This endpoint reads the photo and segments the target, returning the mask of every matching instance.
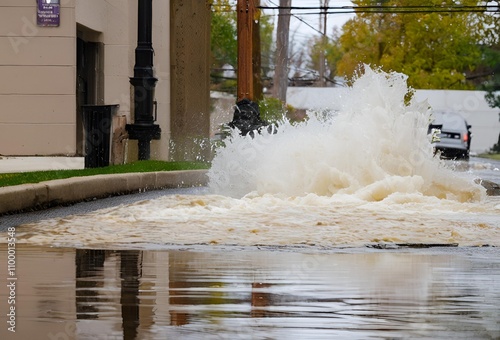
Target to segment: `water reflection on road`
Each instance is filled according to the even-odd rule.
[[[441,338],[498,339],[500,334],[500,252],[498,248],[466,248],[398,251],[378,250],[341,250],[307,253],[260,250],[246,248],[226,249],[110,250],[37,247],[19,244],[16,252],[17,280],[16,312],[17,330],[14,338],[5,325],[0,328],[0,339],[285,339],[295,339]],[[6,291],[1,289],[0,310],[6,316],[8,307]],[[0,244],[0,263],[7,263],[7,248]]]

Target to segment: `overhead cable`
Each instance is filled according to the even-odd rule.
[[[272,6],[258,6],[259,9],[271,9],[275,10],[284,9],[300,11],[309,10],[314,10],[315,12],[300,13],[300,15],[317,14],[342,14],[369,13],[431,13],[454,12],[463,12],[467,13],[472,12],[483,12],[496,13],[500,12],[500,9],[498,5],[481,5],[467,6],[463,5],[449,6],[438,5],[434,6],[424,5],[410,6],[408,5],[404,6],[292,6],[288,7]]]

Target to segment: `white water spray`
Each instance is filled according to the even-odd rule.
[[[400,73],[387,73],[365,66],[365,73],[357,78],[341,99],[339,112],[326,118],[311,114],[307,122],[298,124],[282,123],[274,136],[264,133],[255,137],[241,136],[235,130],[226,142],[226,146],[217,152],[209,172],[210,187],[216,193],[234,197],[241,197],[250,193],[259,195],[270,194],[284,194],[290,196],[302,196],[310,193],[325,196],[348,194],[367,201],[379,201],[397,193],[418,194],[461,201],[476,201],[485,197],[485,189],[445,168],[439,158],[434,156],[428,129],[432,111],[427,102],[417,102],[413,99],[407,100],[411,91],[407,86],[407,76]]]

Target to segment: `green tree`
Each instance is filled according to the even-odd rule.
[[[495,108],[500,108],[500,43],[495,48],[489,49],[485,55],[487,56],[491,66],[489,76],[483,84],[483,88],[486,92],[485,98],[490,107]],[[500,153],[500,133],[499,135],[498,142],[491,148],[491,152]],[[500,111],[499,113],[499,121],[500,119]]]
[[[486,77],[482,84],[483,88],[486,92],[485,98],[491,108],[500,108],[500,16],[496,15],[491,15],[489,25],[490,28],[486,33],[485,43],[483,57],[485,66],[483,72]],[[500,153],[500,133],[498,141],[492,148],[492,152]],[[500,7],[500,1],[496,1],[496,5]],[[499,120],[500,118],[500,112],[499,114]]]
[[[466,9],[462,12],[437,12],[436,10],[445,6],[456,8],[456,1],[448,0],[414,0],[410,1],[394,0],[387,0],[376,4],[371,12],[357,13],[356,17],[352,19],[344,25],[342,34],[339,40],[342,47],[343,55],[337,65],[339,74],[351,77],[360,64],[369,64],[380,67],[385,71],[395,71],[404,73],[409,76],[408,84],[415,88],[426,89],[470,89],[474,87],[474,83],[468,80],[467,75],[472,73],[481,62],[481,49],[480,42],[486,39],[490,17],[484,14],[471,12]],[[411,13],[391,13],[402,6],[415,6]],[[355,6],[374,6],[373,1],[367,0],[353,0]],[[461,6],[477,6],[480,1],[463,0]],[[391,8],[392,12],[382,11],[376,7],[381,5],[385,8]],[[427,6],[425,12],[421,6]]]
[[[486,99],[492,109],[495,107],[500,108],[500,16],[496,15],[491,15],[489,25],[490,29],[486,32],[486,36],[483,57],[485,66],[485,70],[483,72],[487,77],[483,84],[483,89],[487,91]],[[496,1],[496,5],[500,7],[500,1]]]
[[[273,48],[274,44],[274,40],[273,35],[275,25],[273,16],[261,15],[260,18],[260,34],[261,44],[262,66],[262,73],[264,78],[266,78],[267,73],[273,68],[275,51]]]
[[[325,76],[331,82],[335,81],[333,79],[337,74],[337,64],[342,58],[342,50],[339,42],[340,34],[339,28],[334,27],[332,36],[325,42],[325,39],[317,36],[313,38],[308,42],[309,52],[309,60],[308,67],[315,70],[319,70],[320,54],[321,49],[325,51],[325,65],[326,63]]]
[[[236,85],[236,79],[226,79],[223,77],[225,65],[230,65],[235,68],[237,64],[237,30],[236,13],[230,4],[229,0],[213,0],[212,5],[211,32],[211,53],[210,57],[212,86],[213,89],[235,91]]]
[[[487,93],[485,97],[490,107],[495,108],[495,107],[500,108],[500,45],[495,49],[491,49],[488,54],[492,58],[491,70],[488,75],[489,75],[488,79],[484,82],[483,89],[487,91]]]
[[[490,107],[494,108],[495,107],[500,108],[500,93],[500,81],[500,77],[497,72],[497,74],[496,75],[491,82],[485,86],[487,90],[487,95],[486,93],[485,97]],[[496,71],[500,73],[500,70]]]

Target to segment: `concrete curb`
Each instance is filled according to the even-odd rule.
[[[95,198],[100,198],[136,192],[144,190],[153,190],[169,188],[204,186],[208,184],[207,170],[190,170],[188,171],[174,171],[118,174],[89,176],[49,181],[35,184],[28,184],[5,187],[0,187],[0,215],[30,210],[44,209],[53,206],[75,203]]]

